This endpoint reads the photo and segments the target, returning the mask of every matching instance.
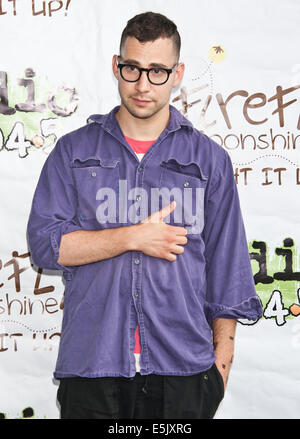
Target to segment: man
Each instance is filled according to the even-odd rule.
[[[63,324],[55,377],[60,380],[58,395],[62,418],[212,418],[223,396],[233,355],[236,318],[258,319],[261,314],[261,305],[255,290],[245,234],[231,162],[227,152],[200,132],[169,103],[171,91],[181,83],[185,65],[179,61],[180,37],[175,24],[163,15],[147,12],[133,17],[122,33],[119,56],[114,55],[112,62],[113,73],[118,82],[121,103],[108,114],[90,116],[89,124],[61,138],[45,163],[36,189],[28,226],[29,241],[34,264],[45,268],[62,270],[66,281]]]

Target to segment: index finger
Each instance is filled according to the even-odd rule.
[[[187,231],[185,227],[180,226],[176,226],[168,225],[168,226],[171,230],[172,231],[179,235],[186,235],[187,233]]]

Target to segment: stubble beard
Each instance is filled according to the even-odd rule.
[[[154,106],[154,108],[148,110],[144,109],[141,106],[141,111],[136,110],[135,108],[126,102],[126,100],[121,97],[121,102],[125,109],[134,117],[138,119],[143,119],[141,120],[149,119],[158,113],[166,104],[167,103],[162,103],[158,106]],[[151,103],[155,104],[155,101],[151,101]],[[130,97],[129,100],[131,99]]]

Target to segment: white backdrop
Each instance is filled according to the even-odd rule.
[[[296,0],[277,2],[269,0],[186,0],[148,0],[54,0],[0,0],[0,38],[1,54],[0,77],[0,196],[2,211],[0,218],[1,236],[0,277],[0,417],[59,418],[56,402],[57,383],[52,377],[58,348],[64,287],[60,272],[48,272],[31,265],[26,235],[26,227],[33,194],[41,168],[59,136],[84,124],[90,114],[107,112],[119,102],[116,83],[111,72],[111,56],[118,51],[120,35],[128,20],[135,14],[149,10],[165,14],[177,24],[182,37],[182,59],[186,64],[186,74],[181,86],[172,94],[172,104],[182,111],[197,127],[218,142],[230,153],[236,174],[257,290],[264,306],[264,316],[252,326],[240,321],[237,330],[235,356],[225,396],[215,418],[298,418],[300,405],[300,376],[298,370],[300,347],[299,293],[300,289],[299,226],[300,150],[300,74],[299,41],[300,3]]]

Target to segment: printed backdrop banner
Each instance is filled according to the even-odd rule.
[[[195,126],[220,144],[231,156],[243,212],[255,284],[263,305],[264,315],[256,322],[238,321],[235,354],[225,397],[215,418],[295,418],[299,417],[300,395],[299,365],[300,361],[300,265],[299,257],[300,123],[299,101],[300,81],[299,38],[300,6],[299,1],[243,0],[168,0],[162,1],[130,0],[0,0],[0,30],[1,52],[0,79],[0,192],[2,213],[0,217],[1,238],[0,271],[0,418],[60,418],[56,398],[58,385],[53,376],[59,341],[63,308],[64,282],[60,272],[48,271],[33,265],[25,232],[33,194],[42,166],[60,136],[85,124],[90,113],[106,113],[119,103],[117,85],[111,70],[112,55],[118,52],[120,35],[128,19],[138,13],[150,10],[165,14],[177,24],[182,37],[182,60],[187,65],[184,80],[172,94],[171,103],[193,122]]]

